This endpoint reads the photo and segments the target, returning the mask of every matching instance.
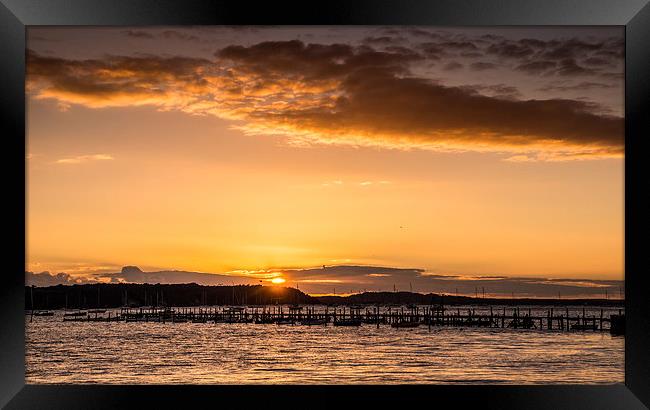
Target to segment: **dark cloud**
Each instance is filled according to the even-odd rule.
[[[420,29],[414,28],[410,28],[412,29],[408,29],[408,33],[414,36],[418,37],[424,37],[428,38],[439,39],[443,37],[440,33],[436,32],[433,32],[429,30]]]
[[[67,93],[77,97],[91,105],[93,101],[101,102],[115,97],[124,96],[133,98],[145,96],[163,98],[168,95],[170,82],[184,87],[193,86],[198,88],[207,84],[201,74],[200,69],[210,63],[207,60],[181,57],[139,56],[108,56],[102,59],[70,60],[54,57],[47,57],[28,50],[26,69],[28,87],[42,84],[49,93]],[[137,103],[137,99],[131,102]]]
[[[481,93],[487,95],[501,98],[514,99],[519,99],[521,95],[520,91],[515,87],[504,84],[489,85],[473,84],[472,85],[462,86],[461,88],[468,90],[470,92]]]
[[[599,50],[594,52],[593,55],[603,57],[610,59],[610,61],[615,60],[616,60],[620,61],[624,56],[624,48],[620,48],[622,49],[607,49]]]
[[[345,44],[333,44],[329,45],[313,44],[306,44],[298,40],[284,41],[263,42],[249,47],[239,46],[230,46],[218,51],[216,57],[236,63],[232,70],[249,72],[260,76],[264,75],[273,78],[277,76],[295,75],[314,80],[321,80],[344,76],[359,69],[373,69],[374,67],[395,72],[404,72],[408,63],[422,59],[420,55],[407,49],[397,52],[376,51],[369,47],[355,47]]]
[[[607,72],[599,74],[599,76],[606,79],[615,80],[622,80],[626,77],[625,76],[623,72]]]
[[[470,69],[474,71],[482,71],[494,69],[497,67],[496,64],[487,62],[476,62],[471,64],[470,65]]]
[[[407,37],[422,54],[430,59],[439,60],[445,58],[460,57],[479,60],[477,67],[481,66],[480,62],[503,65],[507,65],[521,72],[533,75],[545,74],[559,76],[592,76],[600,74],[599,69],[605,67],[621,67],[624,54],[624,41],[622,37],[600,38],[562,38],[547,40],[533,38],[511,39],[498,35],[488,34],[475,36],[469,33],[461,33],[450,31],[433,31],[417,28],[393,28],[389,30],[392,37]],[[556,66],[560,68],[554,71],[546,71]],[[467,61],[468,66],[478,62]]]
[[[136,38],[146,39],[150,39],[159,38],[169,40],[194,41],[198,41],[199,37],[195,35],[179,31],[173,30],[166,30],[156,34],[154,34],[148,31],[140,30],[134,30],[130,29],[121,31],[121,33],[129,37]]]
[[[25,272],[25,284],[28,286],[40,286],[38,287],[51,286],[61,284],[69,284],[82,283],[84,280],[77,279],[66,273],[62,273],[52,274],[47,271],[38,273],[30,272]]]
[[[593,74],[596,72],[594,70],[583,67],[577,64],[575,60],[571,58],[567,58],[559,62],[559,65],[555,73],[561,76],[583,76]]]
[[[356,51],[350,46],[338,45],[324,46],[306,45],[296,41],[285,42],[263,43],[249,47],[230,47],[219,52],[218,57],[239,63],[232,68],[270,78],[297,74],[315,79],[334,76],[343,77],[340,89],[344,92],[333,108],[324,109],[296,110],[288,109],[281,113],[268,115],[269,119],[285,123],[298,123],[312,128],[333,130],[354,129],[366,132],[406,134],[411,133],[424,142],[437,140],[432,134],[463,129],[472,133],[493,134],[492,142],[519,143],[523,144],[550,139],[575,143],[594,143],[621,148],[623,129],[623,119],[599,116],[589,113],[589,106],[579,101],[557,100],[506,101],[468,93],[461,88],[447,87],[418,78],[395,75],[406,71],[404,64],[406,56],[368,51]],[[568,71],[576,68],[567,61],[560,69]],[[512,140],[509,136],[519,136]]]
[[[379,46],[384,46],[393,44],[401,42],[405,40],[403,37],[379,36],[380,37],[370,36],[361,41],[365,44]]]
[[[140,30],[123,30],[122,33],[123,34],[129,37],[136,38],[140,38],[153,39],[154,35],[148,32]]]
[[[546,40],[527,38],[518,40],[514,40],[492,35],[484,35],[475,38],[464,36],[462,42],[441,41],[424,43],[420,46],[430,55],[439,57],[444,56],[454,56],[453,51],[464,50],[460,55],[466,58],[481,59],[480,63],[474,62],[475,66],[480,68],[481,62],[494,63],[486,60],[490,56],[497,58],[500,62],[513,64],[516,70],[533,75],[538,75],[543,73],[559,76],[590,76],[598,74],[598,67],[614,67],[621,64],[624,50],[622,38],[615,37],[598,41],[585,41],[577,38]],[[555,67],[559,69],[552,71],[547,71]]]
[[[586,65],[593,66],[608,66],[612,64],[612,61],[608,59],[600,57],[590,57],[583,60],[582,63]]]
[[[123,270],[121,272],[113,273],[106,273],[97,275],[97,279],[108,279],[112,283],[119,283],[123,282],[130,283],[170,284],[177,283],[194,283],[206,285],[259,284],[259,279],[241,276],[207,273],[180,271],[167,271],[145,272],[137,270]]]
[[[446,71],[454,71],[460,69],[464,67],[463,64],[456,62],[450,62],[445,65],[443,69]]]
[[[493,41],[499,41],[503,39],[503,37],[498,35],[490,34],[485,34],[478,37],[481,39]]]
[[[443,57],[447,55],[446,51],[437,43],[423,43],[418,46],[418,49],[421,50],[428,59],[439,60],[443,58]]]
[[[551,69],[555,68],[557,65],[557,63],[553,61],[535,61],[527,63],[515,67],[516,70],[524,72],[529,74],[536,75],[546,72]]]
[[[200,39],[197,36],[177,31],[171,30],[166,30],[161,33],[161,37],[165,39],[169,39],[185,41],[196,41]]]
[[[519,45],[522,46],[529,47],[535,49],[543,49],[547,46],[547,42],[542,40],[536,39],[526,38],[518,41]]]
[[[407,56],[411,55],[413,56],[417,56],[417,55],[412,49],[402,46],[388,46],[383,49],[383,51],[393,53],[399,54]]]
[[[441,48],[445,50],[464,51],[473,51],[478,50],[478,47],[473,43],[469,41],[450,41],[448,42],[442,42],[438,44]]]
[[[607,84],[594,82],[579,82],[581,83],[568,85],[566,84],[553,84],[539,88],[540,91],[554,91],[552,92],[561,91],[559,92],[568,91],[581,91],[595,89],[603,89],[614,88],[615,86],[611,84]]]
[[[541,58],[554,60],[573,59],[579,58],[581,56],[588,53],[601,51],[605,49],[605,43],[603,42],[590,43],[574,38],[562,41],[558,40],[550,41],[546,43],[546,50],[542,53]]]
[[[479,51],[479,47],[471,41],[436,41],[432,42],[426,42],[417,44],[417,48],[423,52],[428,58],[438,60],[444,57],[452,57],[460,54],[466,56],[479,56],[483,55]]]
[[[600,115],[587,102],[562,99],[538,100],[514,100],[482,95],[462,87],[448,87],[411,73],[411,63],[423,60],[421,55],[405,48],[381,52],[367,46],[308,44],[293,40],[264,42],[248,46],[228,46],[216,52],[217,61],[180,57],[140,56],[112,56],[91,60],[70,60],[46,57],[28,51],[27,73],[29,89],[41,87],[41,92],[93,105],[119,98],[133,104],[142,101],[191,112],[193,101],[199,101],[201,109],[212,113],[226,110],[271,134],[280,128],[292,135],[307,132],[315,141],[336,142],[346,134],[365,135],[363,143],[396,146],[413,145],[420,146],[441,145],[470,150],[476,147],[509,150],[543,145],[552,139],[554,147],[563,146],[567,149],[583,146],[596,147],[608,155],[623,152],[623,118]],[[554,70],[564,75],[576,76],[589,70],[576,64],[574,60],[564,59]],[[478,62],[470,66],[475,70],[493,69],[493,63]],[[446,47],[468,48],[465,42],[446,42]],[[540,69],[536,66],[519,66],[520,70]],[[279,109],[276,102],[293,101]],[[555,63],[543,64],[547,70]]]
[[[520,41],[505,41],[505,40],[495,44],[493,44],[487,48],[487,52],[494,55],[505,58],[511,58],[520,59],[528,57],[535,53],[533,46],[528,43],[523,43]]]

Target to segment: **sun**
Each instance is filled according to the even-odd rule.
[[[274,278],[270,281],[274,284],[281,284],[286,282],[285,278],[277,277],[275,278]]]

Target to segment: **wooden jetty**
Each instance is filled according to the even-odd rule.
[[[335,326],[388,325],[394,328],[414,328],[419,326],[505,328],[536,330],[573,331],[610,331],[613,335],[624,334],[624,315],[621,311],[606,318],[603,310],[596,314],[587,315],[585,310],[569,312],[569,308],[562,309],[552,308],[533,314],[532,309],[502,308],[498,311],[492,308],[478,312],[474,309],[448,309],[443,306],[371,307],[328,307],[318,310],[312,306],[281,306],[243,306],[216,308],[172,308],[168,307],[124,308],[117,312],[100,315],[100,310],[83,312],[64,313],[64,321],[112,321],[135,322],[186,323],[244,323],[290,325],[327,325],[331,323]]]
[[[75,317],[86,316],[88,312],[84,311],[74,311],[72,312],[64,312],[64,317]]]
[[[50,311],[33,311],[31,314],[34,316],[42,317],[43,316],[54,316],[54,312]]]

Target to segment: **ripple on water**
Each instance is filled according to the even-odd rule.
[[[360,328],[340,328],[316,326],[285,326],[242,324],[83,323],[63,322],[59,316],[43,317],[26,324],[26,379],[28,383],[74,383],[147,384],[154,383],[199,384],[289,383],[308,384],[316,383],[337,384],[377,383],[498,384],[618,383],[624,380],[624,338],[613,338],[608,333],[529,331],[510,329],[433,328],[395,329],[385,326],[364,325]]]

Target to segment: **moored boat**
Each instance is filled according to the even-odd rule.
[[[274,323],[279,325],[294,324],[295,322],[294,320],[290,319],[276,319]]]
[[[312,318],[310,319],[304,319],[300,321],[301,325],[327,325],[327,319],[321,318]]]

